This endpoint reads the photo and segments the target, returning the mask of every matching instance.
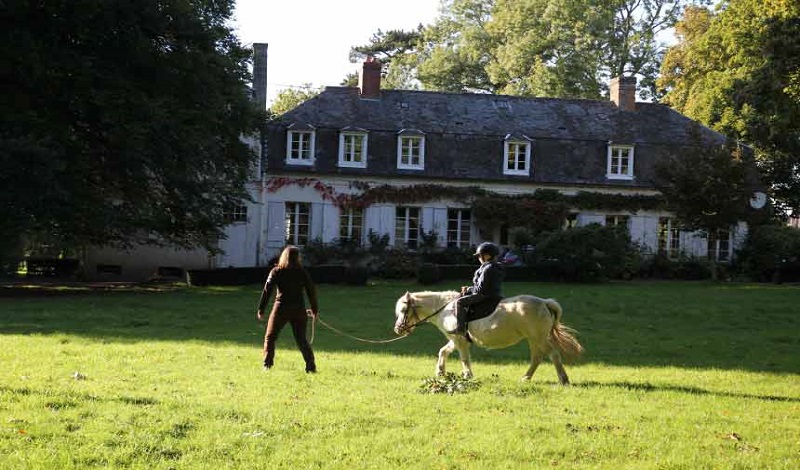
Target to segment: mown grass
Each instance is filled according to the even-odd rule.
[[[566,366],[574,386],[560,387],[551,364],[543,363],[530,383],[519,382],[528,359],[525,345],[494,351],[473,350],[477,385],[465,393],[431,394],[427,388],[443,338],[433,327],[421,326],[408,338],[385,344],[362,343],[318,327],[314,344],[320,373],[307,376],[288,329],[283,332],[274,368],[267,373],[260,369],[263,326],[254,320],[260,286],[228,288],[186,288],[173,291],[61,295],[0,300],[0,468],[558,468],[795,468],[800,457],[800,289],[788,286],[693,283],[630,283],[595,285],[505,283],[505,294],[529,293],[558,299],[564,308],[564,323],[577,329],[587,353],[578,363]],[[407,290],[424,290],[414,283],[392,282],[363,287],[320,286],[323,319],[336,328],[366,339],[392,339],[393,303]],[[455,355],[448,364],[451,371],[461,370]]]

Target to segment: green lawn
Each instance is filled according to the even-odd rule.
[[[361,343],[318,326],[314,343],[320,373],[308,376],[287,327],[282,334],[274,368],[265,374],[260,367],[263,326],[254,319],[260,286],[99,293],[65,290],[63,294],[0,299],[0,469],[164,468],[438,468],[602,468],[661,469],[798,468],[800,446],[800,288],[791,286],[695,283],[622,283],[591,285],[543,283],[505,283],[505,294],[529,293],[558,299],[564,309],[564,323],[576,329],[587,354],[566,368],[574,385],[561,388],[552,365],[544,362],[528,384],[519,381],[529,362],[525,344],[498,351],[472,350],[476,389],[451,395],[425,393],[443,337],[433,326],[421,326],[409,337],[386,344]],[[414,283],[380,282],[362,288],[320,285],[321,313],[326,323],[357,336],[376,340],[393,338],[394,302],[407,290],[428,290]],[[455,354],[448,364],[451,371],[461,370]],[[435,289],[453,289],[457,284],[442,284]]]

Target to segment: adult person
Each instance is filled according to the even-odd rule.
[[[461,288],[461,296],[455,301],[455,308],[457,323],[457,327],[452,333],[467,335],[468,308],[485,308],[492,312],[502,298],[501,286],[504,276],[503,268],[497,261],[500,252],[497,246],[489,242],[484,242],[478,246],[475,253],[481,265],[474,273],[472,286],[465,286]]]
[[[270,270],[259,301],[257,312],[257,320],[264,320],[264,308],[274,291],[277,291],[271,312],[266,325],[263,355],[263,366],[266,371],[273,366],[275,353],[276,341],[281,330],[288,322],[291,326],[295,341],[305,361],[307,373],[316,373],[316,365],[313,351],[306,337],[307,315],[305,304],[304,293],[308,297],[311,308],[311,314],[316,317],[319,311],[316,287],[307,271],[302,265],[300,259],[300,251],[296,246],[288,245],[282,252],[274,268]]]

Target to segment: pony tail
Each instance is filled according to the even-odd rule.
[[[569,358],[573,358],[581,355],[585,350],[575,337],[576,331],[573,329],[561,323],[561,319],[563,311],[559,303],[553,299],[545,299],[544,301],[548,309],[553,316],[553,326],[550,333],[550,337],[556,347],[565,355]]]

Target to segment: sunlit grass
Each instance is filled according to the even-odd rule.
[[[800,452],[800,346],[796,287],[679,283],[584,285],[506,283],[506,295],[525,292],[558,299],[564,307],[564,322],[577,329],[588,354],[577,364],[566,365],[574,386],[560,388],[552,365],[543,363],[530,383],[519,382],[528,360],[524,345],[497,351],[473,351],[477,386],[459,394],[423,393],[444,338],[432,327],[419,327],[411,337],[383,345],[357,342],[318,326],[314,343],[320,373],[308,376],[288,330],[283,331],[274,368],[265,374],[259,366],[263,326],[254,319],[259,287],[184,289],[169,292],[109,293],[0,300],[0,468],[565,468],[795,468]],[[365,338],[391,338],[394,301],[407,290],[423,290],[411,283],[380,283],[363,288],[320,285],[322,317],[333,326]],[[455,355],[448,369],[459,370]]]

